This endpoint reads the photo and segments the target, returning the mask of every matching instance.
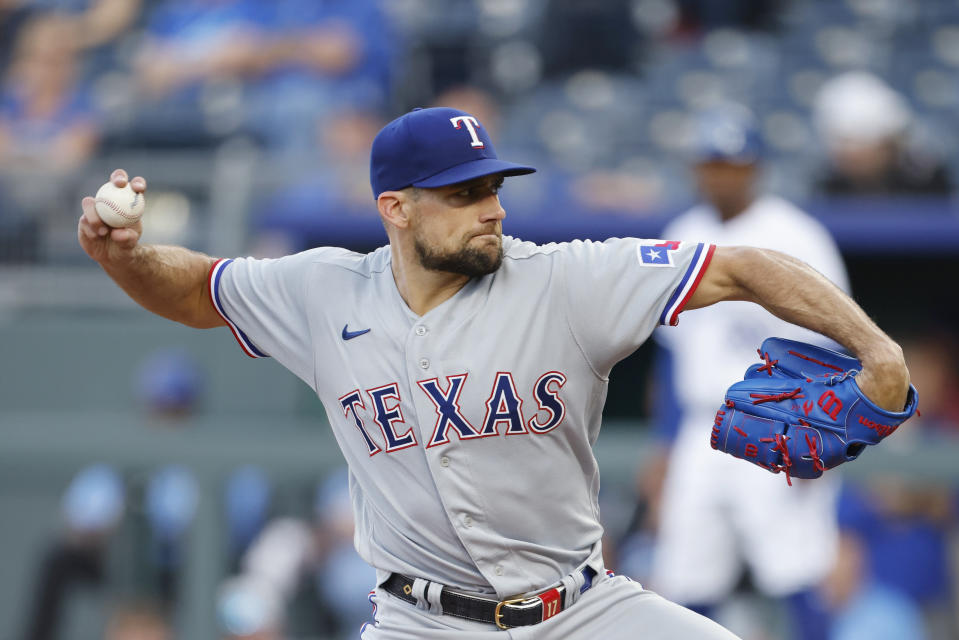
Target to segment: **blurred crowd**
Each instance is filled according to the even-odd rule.
[[[731,100],[755,110],[771,152],[765,178],[780,194],[796,199],[841,195],[950,195],[956,172],[959,42],[959,7],[951,0],[914,2],[839,0],[613,0],[601,3],[555,0],[1,0],[0,5],[0,261],[59,261],[68,256],[76,196],[96,188],[108,164],[134,158],[133,171],[150,174],[159,199],[152,205],[157,226],[170,225],[186,199],[194,218],[181,222],[177,239],[209,245],[203,233],[217,163],[242,150],[257,152],[253,171],[214,186],[243,191],[246,211],[232,213],[248,232],[246,247],[268,252],[316,244],[325,219],[338,218],[346,229],[373,212],[365,171],[369,140],[382,124],[412,107],[442,104],[480,111],[501,152],[543,168],[542,175],[506,196],[515,217],[606,215],[634,217],[673,211],[693,198],[686,162],[697,112]],[[375,245],[369,226],[357,225],[355,244]]]
[[[221,580],[213,601],[218,631],[228,640],[282,640],[295,637],[328,640],[354,638],[360,626],[371,618],[368,594],[376,582],[375,572],[353,549],[353,516],[346,467],[318,475],[313,485],[279,482],[255,464],[238,466],[216,483],[214,495],[203,497],[200,479],[193,469],[175,462],[158,460],[151,468],[133,470],[106,461],[83,467],[73,476],[60,499],[60,530],[51,532],[29,588],[29,604],[20,620],[5,622],[5,630],[24,640],[92,639],[117,640],[169,640],[184,637],[182,610],[187,588],[185,564],[191,560],[190,539],[202,500],[213,500],[224,538],[216,545],[223,557],[217,560]],[[142,424],[130,428],[172,431],[190,428],[192,418],[202,411],[209,373],[190,353],[178,348],[162,348],[144,357],[131,388],[142,410]]]

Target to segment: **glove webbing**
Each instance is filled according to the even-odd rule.
[[[814,363],[827,368],[834,370],[838,372],[844,372],[845,370],[835,365],[823,362],[817,359],[796,351],[790,350],[786,353]]]
[[[787,350],[788,354],[837,372],[843,373],[845,370],[835,365],[823,362],[815,358],[793,350]],[[756,373],[765,371],[771,378],[773,374],[771,369],[779,363],[778,359],[772,360],[767,352],[762,352],[762,349],[757,349],[757,353],[766,363],[756,369]],[[828,373],[819,374],[827,377],[834,374]]]
[[[765,360],[765,364],[759,367],[756,371],[758,373],[764,371],[766,371],[771,378],[773,374],[772,371],[773,366],[777,365],[779,361],[778,359],[772,361],[768,353],[764,353],[759,349],[757,349],[757,353]]]

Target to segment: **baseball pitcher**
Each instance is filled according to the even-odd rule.
[[[140,226],[111,230],[97,218],[93,198],[85,198],[78,228],[79,244],[136,302],[159,315],[197,328],[228,327],[250,357],[274,357],[316,391],[349,466],[358,551],[379,573],[371,598],[376,615],[360,634],[362,640],[515,638],[729,639],[734,636],[706,618],[670,602],[603,567],[598,506],[599,473],[591,448],[598,434],[611,367],[641,345],[657,325],[675,325],[681,312],[728,300],[754,301],[783,319],[822,333],[849,348],[863,363],[856,380],[863,393],[887,410],[903,408],[910,382],[900,348],[834,285],[799,260],[769,250],[631,238],[538,245],[503,235],[504,211],[497,196],[505,177],[531,173],[535,169],[499,160],[484,126],[473,115],[448,108],[415,109],[383,127],[371,151],[371,189],[390,244],[365,255],[327,246],[274,260],[218,259],[177,247],[140,245]],[[120,169],[111,178],[120,186],[129,179]],[[136,176],[132,188],[143,193],[147,183]]]

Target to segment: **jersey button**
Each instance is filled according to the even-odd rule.
[[[440,460],[440,465],[445,468],[449,466],[450,462],[449,458],[445,456],[443,456]]]
[[[502,566],[501,565],[497,565],[494,569],[494,573],[498,576],[502,576],[504,572],[504,570]]]
[[[428,331],[426,327],[421,325],[420,325],[415,328],[415,334],[418,336],[422,336],[426,335]]]
[[[473,525],[473,521],[472,517],[468,514],[463,517],[463,522],[466,527],[470,527]]]
[[[430,365],[430,361],[425,358],[423,358],[419,360],[419,366],[423,369],[428,369]]]

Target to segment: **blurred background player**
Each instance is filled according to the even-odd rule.
[[[813,482],[801,481],[788,488],[784,478],[750,465],[738,465],[713,451],[709,444],[709,430],[726,382],[742,378],[741,371],[757,358],[755,351],[765,336],[779,336],[823,344],[823,337],[787,325],[770,314],[756,314],[750,303],[732,302],[689,314],[673,332],[656,332],[662,356],[671,366],[662,367],[667,387],[662,397],[673,396],[678,405],[676,433],[671,446],[661,502],[659,528],[649,586],[666,597],[708,615],[715,615],[737,586],[746,570],[759,593],[799,603],[799,595],[814,587],[830,569],[836,551],[837,533],[834,510],[838,479],[835,473]],[[804,259],[844,290],[848,290],[846,273],[838,249],[826,230],[815,220],[784,199],[758,192],[763,146],[751,113],[739,105],[726,105],[701,114],[697,123],[694,175],[704,202],[672,220],[661,236],[667,239],[714,242],[718,245],[746,244],[773,249]]]
[[[110,543],[121,523],[126,506],[126,491],[120,474],[109,465],[95,464],[80,470],[66,488],[61,501],[62,529],[46,550],[38,572],[22,635],[23,640],[55,640],[67,632],[74,633],[81,629],[91,630],[97,626],[81,613],[78,619],[75,603],[82,598],[100,612],[104,609],[109,584],[107,567]]]
[[[330,474],[316,488],[312,518],[278,517],[268,522],[240,559],[237,574],[227,579],[221,587],[217,605],[221,626],[230,638],[272,638],[282,630],[292,631],[305,624],[314,629],[321,629],[327,638],[343,639],[354,638],[362,625],[370,620],[369,592],[376,579],[375,571],[360,557],[353,546],[354,524],[347,469],[343,467]],[[304,622],[297,608],[307,608],[312,615]],[[296,606],[305,602],[307,607]]]

